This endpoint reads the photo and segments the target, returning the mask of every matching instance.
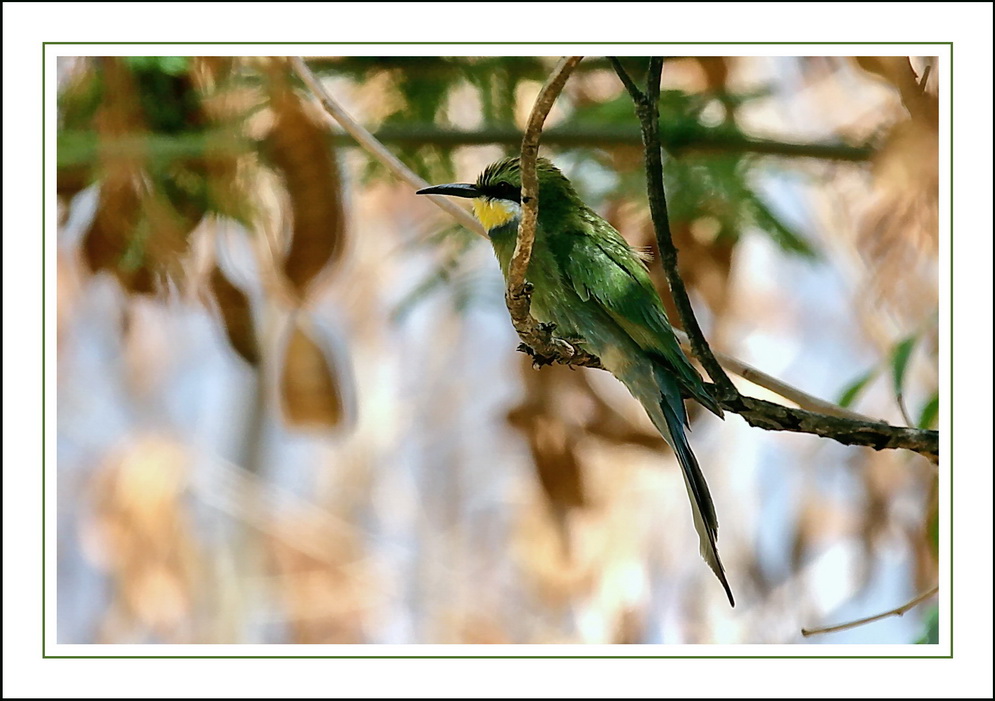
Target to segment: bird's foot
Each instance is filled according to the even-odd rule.
[[[516,350],[525,353],[531,357],[533,368],[538,369],[544,366],[551,365],[558,361],[555,357],[543,355],[536,352],[532,347],[525,343],[520,343]]]

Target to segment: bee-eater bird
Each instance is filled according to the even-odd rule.
[[[707,484],[684,431],[689,424],[682,396],[690,396],[721,418],[721,410],[680,347],[660,299],[651,282],[643,257],[631,247],[614,228],[581,201],[568,179],[550,161],[540,158],[537,164],[539,210],[534,243],[526,277],[532,287],[531,312],[537,321],[554,325],[556,335],[599,357],[604,368],[611,372],[642,405],[658,431],[675,452],[682,469],[702,555],[723,586],[732,606],[735,602],[717,548],[717,516]],[[473,211],[488,233],[506,280],[522,211],[520,204],[521,177],[518,158],[504,158],[487,167],[474,184],[446,184],[422,189],[416,194],[432,194],[471,198]]]

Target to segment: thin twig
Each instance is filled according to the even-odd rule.
[[[924,93],[926,88],[927,82],[929,78],[932,68],[932,64],[926,64],[922,75],[919,81],[918,85],[920,93]]]
[[[736,358],[714,350],[714,355],[724,369],[748,381],[796,404],[803,409],[832,416],[874,423],[875,419],[814,396],[784,382]],[[691,350],[689,339],[683,331],[675,328],[674,331],[682,347],[687,351]]]
[[[894,609],[879,614],[834,626],[811,629],[802,628],[801,632],[804,637],[820,634],[830,633],[854,628],[892,616],[900,616],[937,594],[939,590],[938,584],[928,591],[917,596],[908,602]]]
[[[907,426],[913,426],[915,425],[911,418],[905,403],[903,392],[898,392],[896,395],[896,401],[901,414]]]
[[[408,168],[365,129],[354,120],[329,94],[301,57],[291,57],[290,62],[297,74],[319,100],[326,113],[330,114],[361,146],[397,177],[417,190],[430,185]],[[467,229],[485,238],[486,232],[474,216],[445,197],[430,195],[432,202],[454,217]]]
[[[508,280],[509,294],[520,295],[525,285],[525,274],[529,263],[534,242],[538,213],[538,181],[536,169],[539,143],[543,125],[552,105],[573,69],[582,57],[564,57],[556,66],[538,95],[532,109],[522,142],[520,160],[522,213],[517,236],[516,246],[509,265]]]

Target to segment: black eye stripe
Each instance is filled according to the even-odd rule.
[[[490,198],[509,200],[516,202],[520,202],[520,190],[511,184],[506,182],[477,186],[481,193]]]

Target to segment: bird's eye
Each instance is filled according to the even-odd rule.
[[[499,193],[501,197],[506,199],[517,200],[521,191],[509,182],[502,182],[499,186]]]

